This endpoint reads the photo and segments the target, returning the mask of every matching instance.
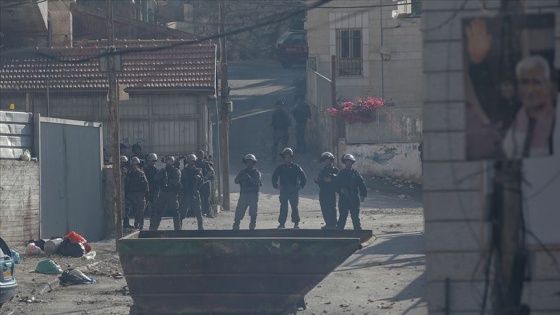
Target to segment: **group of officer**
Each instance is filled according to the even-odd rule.
[[[367,196],[367,190],[363,178],[358,171],[352,167],[356,160],[352,154],[344,154],[341,159],[344,167],[341,171],[334,165],[335,157],[331,152],[324,152],[320,158],[320,162],[325,164],[313,181],[320,186],[319,201],[325,224],[324,229],[344,229],[349,213],[355,230],[362,230],[359,216],[360,208],[360,203],[364,201]],[[274,188],[279,189],[280,211],[278,219],[278,229],[284,229],[288,215],[288,207],[291,206],[291,219],[295,229],[299,228],[300,219],[298,206],[299,202],[299,190],[303,189],[307,182],[307,178],[302,168],[293,161],[295,152],[290,148],[285,148],[280,154],[283,163],[276,167],[272,175],[272,184]],[[235,183],[240,185],[240,195],[235,213],[233,229],[238,230],[248,208],[251,219],[249,229],[255,229],[258,210],[258,203],[259,189],[262,184],[261,174],[255,167],[257,160],[253,154],[248,154],[241,160],[247,167],[238,173],[235,179]],[[336,198],[338,192],[338,209],[339,215],[337,220]]]
[[[133,146],[133,154],[130,159],[123,155],[121,161],[124,192],[124,201],[123,228],[133,228],[141,230],[144,228],[144,215],[146,211],[150,213],[150,223],[149,230],[157,230],[165,213],[173,216],[174,230],[181,230],[183,219],[189,215],[196,216],[199,230],[203,230],[203,214],[208,217],[214,217],[210,208],[210,184],[214,177],[214,171],[211,164],[205,157],[204,151],[200,150],[193,154],[187,155],[183,162],[185,167],[180,171],[180,162],[172,156],[166,156],[163,160],[165,167],[161,169],[156,168],[155,164],[158,160],[157,154],[151,153],[147,155],[144,162],[140,154]],[[134,226],[130,225],[130,218],[134,218]]]

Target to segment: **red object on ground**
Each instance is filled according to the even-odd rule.
[[[64,237],[67,239],[68,239],[73,242],[78,243],[86,243],[87,241],[82,236],[77,233],[73,231],[71,232]]]

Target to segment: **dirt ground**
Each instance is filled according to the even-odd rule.
[[[297,314],[369,314],[428,314],[424,294],[424,281],[425,262],[423,246],[423,224],[421,204],[411,198],[383,195],[370,190],[370,195],[362,205],[361,217],[365,229],[372,229],[376,237],[373,243],[350,257],[306,296],[307,310],[302,310]],[[128,294],[125,279],[114,279],[108,275],[122,271],[113,239],[90,244],[97,255],[94,259],[72,258],[55,255],[49,257],[45,255],[35,256],[25,255],[25,247],[21,244],[9,244],[21,253],[22,263],[16,266],[16,278],[19,282],[18,295],[0,310],[0,314],[129,314],[133,300]],[[64,269],[76,267],[87,275],[94,277],[96,283],[87,285],[60,286],[56,275],[44,275],[34,272],[37,263],[44,259],[53,259]],[[273,194],[261,194],[257,228],[275,228],[277,224],[278,196]],[[302,217],[301,229],[314,229],[322,227],[323,223],[317,200],[311,197],[302,197],[300,201]],[[216,218],[205,220],[205,229],[230,229],[233,221],[233,211],[220,212]],[[186,218],[185,229],[196,229],[194,218]],[[163,219],[162,229],[172,229],[171,219]],[[232,196],[232,205],[236,204],[238,196],[235,192]],[[249,221],[247,216],[240,227],[247,228]]]

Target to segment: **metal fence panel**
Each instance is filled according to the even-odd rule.
[[[33,153],[33,118],[30,113],[6,111],[0,111],[0,159],[19,159],[21,155],[26,149]]]
[[[103,211],[101,190],[102,186],[102,137],[101,124],[97,123],[48,118],[41,117],[39,126],[41,175],[41,237],[63,236],[71,231],[75,231],[90,241],[95,241],[103,238]]]

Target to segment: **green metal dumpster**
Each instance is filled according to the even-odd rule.
[[[256,314],[284,315],[297,313],[296,303],[338,266],[372,237],[372,231],[292,230],[275,230],[233,231],[210,230],[204,231],[143,231],[133,233],[119,240],[119,255],[130,293],[134,301],[134,312],[141,314]]]

